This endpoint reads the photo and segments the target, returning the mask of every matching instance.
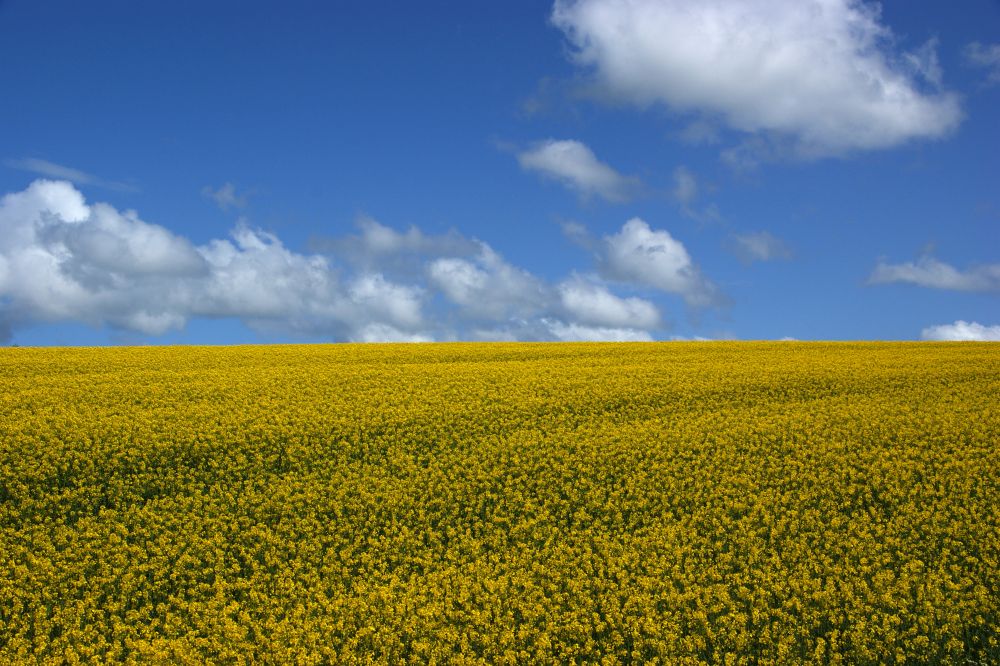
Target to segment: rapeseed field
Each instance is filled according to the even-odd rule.
[[[729,343],[349,345],[82,349],[7,349],[0,351],[0,663],[150,663],[763,664],[1000,663],[1000,345],[985,343]]]

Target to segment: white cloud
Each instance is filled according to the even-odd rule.
[[[548,327],[555,339],[566,342],[575,341],[598,342],[635,342],[652,341],[652,336],[646,331],[629,328],[623,328],[588,326],[575,323],[566,323],[559,321],[546,321]]]
[[[417,288],[393,284],[379,275],[360,275],[343,289],[326,257],[300,254],[285,248],[278,237],[240,225],[231,237],[197,246],[157,225],[142,221],[134,211],[120,212],[106,203],[87,204],[80,192],[67,182],[37,181],[24,191],[6,195],[0,202],[0,319],[10,328],[34,322],[78,321],[94,325],[106,325],[154,336],[183,327],[191,317],[237,317],[254,328],[345,338],[368,335],[362,332],[376,324],[399,329],[402,335],[413,335],[422,322],[420,307],[422,292]]]
[[[411,278],[422,271],[424,262],[429,258],[444,257],[472,257],[480,251],[480,244],[454,231],[439,235],[426,234],[414,225],[402,232],[387,226],[368,216],[361,216],[356,222],[358,233],[340,237],[317,237],[310,239],[309,247],[315,251],[332,254],[363,269],[397,273]]]
[[[377,343],[394,342],[407,342],[411,343],[420,342],[433,342],[435,338],[419,333],[408,333],[385,324],[373,323],[363,327],[350,339],[355,342]]]
[[[0,202],[0,251],[7,274],[0,288],[0,301],[7,301],[3,317],[10,325],[21,320],[50,321],[70,319],[94,323],[105,322],[154,334],[163,333],[181,320],[161,302],[170,295],[157,293],[156,284],[161,278],[205,275],[207,266],[191,244],[161,228],[144,223],[131,211],[120,213],[107,205],[88,206],[79,192],[69,183],[39,180],[24,191],[6,195]]]
[[[247,194],[238,195],[235,187],[231,182],[227,182],[216,190],[208,186],[202,187],[202,192],[203,196],[212,199],[220,209],[227,210],[230,208],[242,208],[246,206],[247,202]]]
[[[480,253],[473,259],[445,258],[434,260],[428,267],[428,278],[451,302],[462,307],[465,314],[474,318],[499,321],[520,317],[528,317],[538,313],[546,307],[550,299],[545,285],[530,273],[507,263],[486,244],[480,243]]]
[[[733,234],[731,238],[733,250],[742,261],[749,263],[756,261],[764,262],[781,259],[789,259],[792,255],[790,248],[780,239],[766,231]]]
[[[870,284],[907,283],[925,287],[963,291],[974,291],[987,292],[1000,291],[1000,264],[991,264],[976,266],[963,271],[929,256],[925,256],[914,262],[907,262],[899,264],[889,264],[880,260],[869,279]]]
[[[606,94],[642,106],[660,103],[680,112],[702,112],[740,132],[772,134],[790,141],[797,156],[818,157],[860,150],[887,148],[913,139],[941,137],[957,127],[962,117],[957,95],[935,89],[941,75],[932,43],[911,54],[894,54],[891,32],[879,22],[877,5],[851,0],[556,0],[551,21],[567,35],[577,63],[592,70]]]
[[[360,237],[352,237],[358,240],[356,248],[376,256],[407,252],[425,255],[438,255],[450,253],[473,254],[477,248],[475,243],[467,240],[454,232],[439,236],[427,235],[414,226],[409,227],[406,232],[400,232],[383,225],[370,217],[362,217],[357,223],[361,233]]]
[[[572,319],[582,324],[602,327],[640,329],[653,329],[659,324],[660,316],[656,307],[649,301],[637,297],[622,298],[613,294],[604,286],[578,278],[562,282],[558,287],[562,306]]]
[[[485,242],[466,239],[456,233],[432,237],[415,228],[400,233],[371,221],[362,222],[360,235],[329,239],[330,254],[305,254],[286,247],[277,236],[239,222],[228,237],[197,245],[159,225],[142,220],[136,211],[121,211],[106,203],[91,203],[69,182],[38,180],[26,189],[0,198],[0,333],[6,339],[19,328],[36,323],[77,322],[155,336],[184,328],[192,318],[235,318],[261,333],[362,341],[410,341],[461,339],[571,340],[645,340],[660,327],[660,311],[649,299],[617,294],[595,275],[573,273],[564,280],[552,283],[507,262]],[[596,241],[581,226],[576,229],[596,255],[598,267],[608,278],[677,293],[698,305],[713,291],[691,262],[683,246],[664,231],[652,231],[642,220],[632,220],[616,235]],[[419,268],[400,280],[400,256],[408,256]],[[343,254],[365,255],[365,261],[342,262]]]
[[[600,269],[603,276],[609,280],[652,287],[665,292],[681,295],[690,306],[705,306],[719,303],[720,297],[717,288],[701,274],[682,243],[674,238],[665,230],[653,230],[641,218],[631,218],[618,233],[604,238],[600,261]]]
[[[350,285],[349,293],[352,301],[362,307],[372,316],[395,325],[411,329],[420,327],[423,323],[421,310],[423,290],[417,287],[394,284],[389,282],[380,274],[367,274],[359,277]]]
[[[120,212],[105,203],[90,205],[88,218],[73,224],[63,224],[55,218],[50,225],[44,223],[36,227],[37,238],[51,247],[61,245],[68,253],[62,269],[85,284],[89,275],[99,276],[113,274],[129,277],[139,275],[195,275],[207,272],[208,267],[204,259],[190,242],[171,233],[162,227],[146,223],[139,219],[135,211]]]
[[[1000,341],[1000,325],[985,326],[976,322],[967,322],[963,320],[959,320],[951,324],[933,326],[923,329],[921,336],[923,340],[942,341]]]
[[[289,328],[303,332],[322,329],[350,316],[349,300],[342,291],[326,259],[320,256],[299,254],[286,248],[276,236],[242,226],[234,230],[232,240],[214,240],[199,249],[211,266],[210,277],[193,285],[198,291],[189,295],[185,294],[184,302],[191,304],[191,314],[210,317],[231,316],[254,322],[258,320],[274,320],[286,323]]]
[[[518,155],[519,162],[523,169],[535,171],[543,175],[554,179],[586,196],[596,194],[610,201],[617,202],[626,201],[636,194],[640,184],[637,178],[624,176],[608,165],[598,160],[590,148],[576,140],[555,140],[551,139],[540,143]]]
[[[94,175],[75,168],[69,167],[38,158],[5,159],[4,164],[9,167],[56,179],[63,180],[82,185],[92,185],[113,190],[131,192],[137,190],[134,186],[126,183],[105,180]]]
[[[995,44],[985,45],[978,42],[974,42],[967,45],[964,51],[966,59],[971,65],[984,68],[988,71],[987,76],[987,85],[993,85],[1000,84],[1000,44]]]

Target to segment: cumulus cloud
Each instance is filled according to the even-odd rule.
[[[716,286],[701,274],[683,244],[665,230],[654,230],[641,218],[632,218],[615,234],[604,238],[600,256],[600,271],[605,278],[614,281],[650,287],[666,292],[681,295],[690,306],[703,306],[718,304],[722,299]]]
[[[576,63],[592,71],[605,94],[642,107],[660,103],[679,112],[701,113],[738,131],[773,136],[788,142],[798,157],[819,157],[895,146],[911,140],[944,136],[960,124],[961,112],[957,95],[939,89],[940,71],[932,41],[911,53],[895,53],[891,31],[880,23],[878,5],[853,0],[556,0],[551,19],[569,40]]]
[[[995,85],[1000,84],[1000,44],[995,44],[985,45],[978,42],[972,42],[965,47],[964,54],[968,63],[974,66],[987,69],[987,85]]]
[[[951,324],[946,324],[928,327],[923,329],[921,336],[923,340],[940,341],[1000,341],[1000,325],[985,326],[976,322],[967,322],[963,320],[959,320]]]
[[[216,190],[208,186],[202,187],[202,195],[214,201],[219,208],[223,210],[227,210],[231,208],[242,208],[246,206],[247,202],[247,194],[238,195],[235,187],[231,182],[227,182]]]
[[[395,284],[388,281],[379,273],[363,275],[354,280],[349,289],[350,300],[365,310],[368,317],[412,330],[421,326],[423,322],[422,309],[423,290],[419,287]]]
[[[963,291],[984,292],[1000,292],[1000,264],[991,264],[975,266],[963,271],[929,256],[924,256],[916,261],[897,264],[890,264],[880,260],[869,279],[870,284],[905,283],[932,288]]]
[[[8,325],[13,325],[24,319],[42,321],[74,320],[95,323],[104,321],[127,328],[157,334],[178,326],[179,318],[167,308],[157,303],[156,283],[165,276],[183,277],[201,275],[206,271],[205,262],[190,244],[163,229],[144,223],[132,212],[121,213],[105,205],[87,206],[81,194],[68,182],[36,181],[25,191],[6,195],[0,202],[0,253],[5,267],[0,285],[0,298]]]
[[[530,317],[545,309],[550,299],[547,285],[527,271],[509,264],[486,244],[481,243],[478,255],[470,259],[449,257],[435,260],[428,266],[428,276],[430,283],[436,287],[453,303],[461,307],[467,316],[478,319],[498,321]]]
[[[37,158],[22,158],[4,160],[5,166],[12,168],[37,174],[50,178],[64,180],[80,185],[90,185],[112,190],[129,192],[136,191],[135,186],[122,182],[106,180],[81,170]]]
[[[577,191],[584,196],[596,194],[611,202],[627,201],[634,196],[640,187],[638,178],[625,176],[598,159],[589,147],[579,141],[571,140],[550,140],[542,142],[519,154],[518,160],[522,168],[539,173]]]
[[[329,240],[327,253],[302,253],[285,246],[278,236],[240,222],[227,237],[196,244],[162,226],[141,219],[136,211],[121,211],[106,203],[90,203],[70,182],[38,180],[25,189],[0,198],[0,339],[6,340],[21,327],[41,323],[77,322],[151,336],[182,329],[194,318],[233,318],[262,333],[365,342],[467,339],[566,340],[646,340],[662,329],[660,309],[650,299],[614,292],[615,283],[669,292],[697,305],[710,301],[715,288],[700,274],[681,243],[637,219],[627,222],[617,234],[593,240],[582,226],[574,227],[595,255],[592,273],[572,273],[561,281],[550,282],[508,261],[484,242],[453,233],[434,237],[415,228],[399,231],[362,219],[358,234]],[[400,279],[399,257],[408,257],[420,268]]]
[[[622,298],[610,292],[606,287],[577,277],[562,283],[557,287],[562,307],[572,319],[582,324],[601,327],[643,329],[653,329],[659,324],[660,316],[658,309],[649,301],[635,297]]]
[[[190,284],[174,284],[183,293],[182,304],[190,306],[190,314],[211,317],[237,317],[251,322],[274,320],[300,332],[319,330],[349,318],[350,304],[326,259],[320,256],[299,254],[285,247],[277,236],[242,226],[235,229],[231,239],[214,240],[198,249],[212,267],[209,279]]]
[[[766,231],[760,231],[741,234],[735,234],[731,236],[731,246],[736,255],[745,263],[773,261],[791,258],[792,252],[785,242]]]
[[[236,317],[255,328],[328,335],[341,339],[364,336],[363,331],[375,323],[401,331],[400,336],[413,336],[421,324],[419,290],[389,282],[379,275],[358,275],[348,286],[340,285],[332,266],[324,256],[293,253],[275,236],[243,226],[236,227],[230,239],[217,239],[199,247],[160,226],[142,221],[134,211],[121,212],[104,203],[89,204],[69,182],[39,180],[22,192],[5,195],[0,204],[0,320],[10,327],[37,322],[77,321],[155,335],[182,328],[191,317]]]

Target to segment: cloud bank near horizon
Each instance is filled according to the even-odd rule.
[[[947,324],[932,326],[923,329],[921,336],[922,340],[935,341],[1000,341],[1000,325],[987,326],[976,322],[968,322],[961,319],[951,324]]]
[[[635,217],[594,245],[593,263],[552,284],[524,268],[512,265],[484,241],[467,238],[456,232],[434,237],[415,227],[400,232],[367,217],[358,221],[358,234],[312,241],[313,253],[301,253],[286,247],[276,235],[239,223],[228,237],[198,245],[160,225],[144,222],[136,211],[121,211],[107,203],[92,203],[69,181],[37,180],[25,189],[0,198],[0,330],[8,340],[14,330],[36,323],[76,322],[154,336],[183,329],[192,318],[235,318],[257,331],[345,341],[419,341],[461,339],[576,340],[649,340],[661,337],[669,324],[649,295],[658,292],[697,308],[718,305],[719,289],[701,273],[683,244],[669,233]]]

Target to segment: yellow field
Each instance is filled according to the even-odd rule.
[[[1000,344],[655,343],[651,344],[490,344],[277,346],[218,348],[4,349],[0,360],[0,663],[125,661],[163,663],[639,663],[999,663],[1000,652]]]

